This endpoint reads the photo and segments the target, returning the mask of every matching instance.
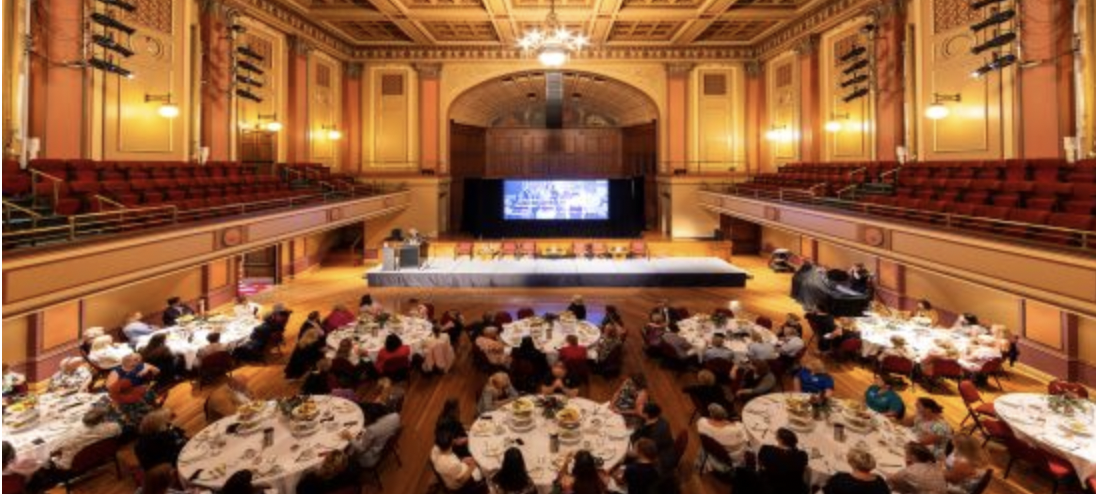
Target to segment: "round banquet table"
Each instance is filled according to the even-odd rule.
[[[220,342],[230,351],[249,338],[252,331],[261,321],[253,316],[236,317],[224,315],[214,315],[205,320],[195,320],[189,323],[161,329],[148,336],[140,337],[135,348],[139,351],[145,347],[153,334],[167,333],[167,345],[173,354],[180,356],[184,359],[187,369],[192,370],[196,368],[198,363],[197,355],[200,349],[208,345],[207,336],[212,332],[219,332],[221,336]]]
[[[242,469],[251,469],[255,474],[255,483],[269,487],[276,492],[292,494],[303,476],[321,464],[325,453],[346,448],[349,442],[341,437],[343,430],[356,437],[363,429],[363,414],[358,406],[347,400],[329,396],[312,396],[319,409],[319,425],[310,435],[298,436],[290,430],[290,421],[279,412],[275,401],[266,402],[267,407],[256,424],[245,432],[229,433],[229,427],[238,428],[238,415],[229,416],[210,424],[187,443],[179,457],[178,467],[181,478],[188,479],[191,485],[218,490],[231,475]],[[273,429],[273,441],[270,447],[264,448],[264,431],[267,427]]]
[[[598,357],[595,346],[601,336],[601,330],[595,325],[586,321],[565,321],[560,319],[553,322],[551,337],[546,333],[547,322],[538,317],[531,317],[504,325],[500,335],[501,340],[511,349],[520,346],[522,339],[526,336],[532,336],[537,348],[545,354],[549,363],[554,363],[558,358],[558,350],[566,345],[566,337],[571,334],[578,336],[579,343],[588,349],[588,358],[595,361]]]
[[[382,328],[373,322],[345,326],[329,334],[326,341],[331,357],[343,340],[348,338],[353,340],[355,352],[359,352],[363,350],[370,360],[375,360],[380,351],[384,346],[385,340],[389,334],[395,334],[400,337],[404,344],[409,345],[413,355],[421,355],[423,350],[422,346],[425,340],[432,335],[432,323],[425,319],[407,316],[394,316]]]
[[[522,452],[531,476],[541,493],[550,492],[559,470],[558,466],[568,454],[585,448],[604,462],[603,467],[607,470],[622,462],[628,452],[630,433],[621,416],[610,411],[607,404],[599,404],[583,398],[571,398],[567,404],[582,411],[582,440],[575,444],[561,443],[558,453],[550,453],[550,434],[556,430],[555,422],[543,417],[542,409],[538,406],[533,415],[537,424],[528,432],[514,432],[510,426],[510,405],[481,416],[469,430],[469,447],[473,457],[488,478],[500,468],[503,454],[508,447],[517,446]],[[515,444],[519,438],[524,444]]]
[[[1071,418],[1050,410],[1047,401],[1049,395],[1028,393],[1013,393],[1001,396],[993,401],[997,416],[1005,421],[1020,439],[1050,451],[1071,463],[1082,483],[1091,476],[1096,475],[1096,415],[1096,404],[1086,401],[1081,411],[1075,412]]]
[[[915,362],[921,362],[935,345],[935,340],[950,340],[960,354],[964,354],[970,343],[970,338],[945,328],[928,326],[905,320],[870,315],[855,320],[862,342],[862,356],[866,358],[877,355],[883,351],[892,348],[891,337],[900,335],[906,342],[908,348],[912,350],[916,356]]]
[[[700,359],[706,349],[711,343],[713,335],[717,333],[723,333],[726,337],[724,346],[733,352],[737,361],[747,361],[748,346],[751,341],[749,335],[751,331],[757,331],[762,337],[763,341],[775,344],[778,340],[777,336],[769,329],[749,321],[743,321],[729,320],[724,327],[717,328],[707,315],[699,314],[678,322],[680,333],[692,346],[690,353]]]
[[[73,434],[80,428],[82,418],[95,402],[106,397],[102,394],[74,393],[66,394],[46,393],[38,396],[37,419],[27,412],[11,413],[9,407],[5,407],[3,418],[3,438],[12,444],[20,457],[28,457],[43,462],[49,459],[51,452],[59,448]]]
[[[810,480],[812,486],[822,486],[834,473],[851,470],[845,457],[849,449],[858,446],[872,453],[877,463],[877,472],[887,476],[904,468],[904,445],[914,437],[907,428],[894,424],[884,416],[874,413],[870,432],[859,432],[845,427],[845,441],[837,441],[834,436],[834,423],[844,422],[844,416],[836,409],[829,420],[813,421],[808,431],[789,425],[786,403],[789,397],[808,396],[800,393],[777,393],[757,397],[748,402],[743,411],[743,420],[752,448],[756,450],[763,445],[776,445],[775,433],[778,428],[785,427],[795,432],[799,440],[799,448],[807,452],[810,458],[809,462]]]

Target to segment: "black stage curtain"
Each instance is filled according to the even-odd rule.
[[[644,182],[642,177],[627,179],[609,179],[610,209],[610,220],[503,220],[503,180],[466,178],[464,184],[464,203],[462,223],[465,232],[479,238],[541,238],[564,237],[613,238],[640,237],[645,223],[644,194]]]

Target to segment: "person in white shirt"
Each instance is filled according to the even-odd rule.
[[[206,357],[215,353],[226,351],[227,347],[221,342],[221,334],[216,332],[209,332],[206,336],[207,344],[198,349],[196,356],[199,363]]]
[[[483,477],[474,459],[470,457],[461,459],[452,451],[454,436],[448,431],[442,430],[437,433],[434,446],[431,451],[430,458],[434,469],[445,485],[448,490],[465,492],[479,482]]]
[[[757,361],[769,361],[778,357],[775,346],[771,343],[765,342],[760,332],[752,330],[750,336],[752,341],[747,348],[747,354],[750,360]]]
[[[80,392],[86,392],[92,381],[92,376],[90,371],[84,363],[83,359],[79,357],[68,357],[61,361],[60,368],[50,379],[48,389],[51,392],[63,393]]]
[[[77,454],[86,447],[104,439],[119,436],[122,430],[119,424],[106,419],[107,415],[105,408],[93,407],[83,416],[81,426],[70,432],[66,435],[65,439],[53,453],[53,458],[52,462],[54,467],[61,470],[67,470],[71,468],[72,462]]]
[[[729,420],[728,412],[722,405],[712,403],[708,407],[708,417],[698,419],[697,428],[700,435],[710,437],[725,447],[736,464],[742,464],[744,454],[748,448],[748,441],[745,429],[741,422],[733,422]],[[723,472],[730,470],[731,465],[725,465],[710,456],[707,460],[707,467],[713,470]],[[697,461],[699,467],[704,457],[703,452]]]
[[[995,337],[984,335],[976,338],[971,342],[963,356],[959,360],[959,364],[967,371],[973,373],[980,372],[985,363],[995,359],[1001,359],[1003,355],[1000,349],[997,345]]]
[[[115,344],[113,338],[109,335],[103,335],[95,337],[92,341],[88,356],[88,360],[97,367],[104,369],[110,369],[116,367],[121,364],[122,359],[126,356],[133,353],[132,348],[127,345],[121,344]]]
[[[733,361],[734,357],[733,351],[725,346],[725,337],[723,333],[715,333],[712,338],[711,343],[708,348],[706,348],[702,356],[702,361],[705,362],[716,359],[724,359],[729,361]]]
[[[373,468],[381,459],[381,455],[387,442],[399,432],[401,426],[399,413],[389,412],[383,407],[379,406],[366,407],[365,413],[366,425],[362,433],[352,438],[347,438],[350,442],[353,454],[362,468]]]
[[[130,345],[135,348],[141,338],[149,336],[158,329],[148,324],[143,321],[143,315],[140,311],[136,311],[127,316],[127,322],[122,330]]]
[[[793,328],[785,327],[779,350],[780,355],[786,357],[794,357],[804,348],[805,344],[798,332]]]
[[[233,308],[233,313],[236,318],[251,318],[258,319],[259,315],[262,311],[262,307],[260,304],[250,301],[245,295],[239,295]]]

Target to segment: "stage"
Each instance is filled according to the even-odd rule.
[[[369,285],[375,287],[444,287],[467,288],[512,287],[744,287],[748,273],[718,258],[702,257],[678,257],[676,258],[616,260],[556,259],[489,260],[447,259],[432,258],[420,269],[405,269],[398,271],[383,271],[378,267],[368,270],[365,275]]]

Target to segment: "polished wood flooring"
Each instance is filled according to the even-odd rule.
[[[439,311],[457,307],[471,320],[489,309],[515,310],[528,305],[539,311],[562,311],[573,294],[583,293],[590,309],[589,320],[600,320],[605,304],[614,304],[621,310],[631,334],[626,349],[625,373],[640,371],[647,373],[654,399],[663,406],[675,432],[686,427],[693,408],[680,389],[694,378],[664,370],[644,356],[636,331],[650,307],[663,297],[695,311],[709,311],[736,298],[750,311],[781,321],[787,312],[800,310],[788,297],[790,275],[770,273],[762,258],[735,258],[734,263],[753,272],[747,288],[693,289],[398,289],[368,289],[362,280],[360,267],[327,267],[255,297],[266,305],[280,300],[295,310],[289,329],[294,332],[307,313],[316,309],[326,314],[336,302],[356,307],[358,298],[368,291],[389,309],[413,296],[435,303]],[[429,490],[433,477],[427,463],[435,419],[444,401],[452,396],[461,399],[466,423],[473,421],[475,400],[486,378],[472,367],[468,339],[461,340],[455,370],[442,377],[415,376],[409,387],[402,420],[405,431],[400,444],[403,468],[387,462],[382,477],[384,488],[364,485],[363,492],[423,493]],[[200,391],[185,382],[172,389],[166,404],[176,413],[177,423],[192,435],[203,428],[202,404],[211,387]],[[250,376],[253,389],[260,397],[271,398],[293,394],[297,384],[286,382],[281,375],[284,357],[263,367],[250,366],[235,371]],[[1052,483],[1030,468],[1019,464],[1006,481],[997,476],[988,491],[992,493],[1049,493]],[[844,397],[860,397],[871,379],[871,372],[851,363],[831,367],[837,379],[837,395]],[[127,478],[118,480],[106,469],[102,475],[77,485],[76,491],[117,494],[134,492],[134,483]],[[683,476],[683,492],[693,494],[727,493],[730,487],[715,479],[690,472]],[[945,404],[947,419],[955,425],[964,417],[963,405],[952,385],[931,396]],[[1045,390],[1045,383],[1015,372],[1011,380],[1003,380],[1004,392]],[[593,400],[608,401],[618,382],[596,377],[582,393]],[[999,446],[991,445],[993,466],[1001,473],[1009,456]],[[690,466],[697,453],[698,438],[694,428],[685,462]],[[903,390],[903,396],[907,403],[927,392],[918,387],[915,391]],[[123,453],[123,464],[136,464],[129,449]],[[987,401],[1001,392],[985,392]]]

